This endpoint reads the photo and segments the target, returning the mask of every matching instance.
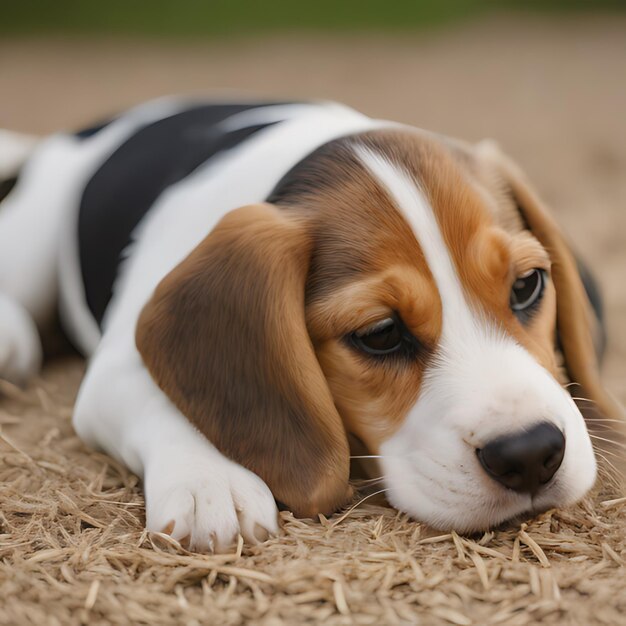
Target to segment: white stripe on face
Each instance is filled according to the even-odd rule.
[[[439,227],[434,211],[416,181],[412,180],[409,175],[391,163],[384,157],[363,146],[355,146],[356,153],[375,179],[382,183],[411,228],[422,250],[439,292],[442,304],[443,316],[442,344],[445,346],[454,326],[455,333],[475,330],[475,321],[466,300],[460,281]]]
[[[595,461],[583,419],[571,399],[554,379],[517,341],[500,330],[484,316],[471,309],[433,209],[418,184],[408,172],[365,146],[357,145],[353,149],[373,178],[382,185],[409,226],[422,250],[439,292],[442,306],[443,325],[436,356],[425,371],[418,399],[407,415],[401,428],[380,446],[381,463],[390,502],[420,520],[441,528],[454,528],[459,531],[483,530],[539,505],[543,508],[570,503],[583,496],[595,480]],[[567,442],[564,460],[553,481],[533,503],[529,495],[508,490],[487,476],[477,460],[476,450],[498,436],[522,431],[541,421],[552,422],[564,431]]]

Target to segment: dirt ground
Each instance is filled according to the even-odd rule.
[[[263,546],[223,557],[190,555],[166,538],[142,534],[143,503],[136,479],[106,457],[86,450],[71,431],[70,416],[83,365],[77,359],[53,363],[26,393],[4,385],[0,412],[0,624],[166,624],[238,624],[248,621],[269,626],[324,621],[329,624],[535,624],[626,624],[626,502],[605,489],[571,511],[548,512],[537,519],[475,539],[434,533],[382,506],[364,505],[345,518],[302,523],[285,515],[284,536]],[[626,400],[626,16],[609,18],[541,19],[502,17],[416,35],[288,36],[211,43],[155,43],[124,40],[6,39],[0,42],[0,127],[40,133],[78,126],[143,99],[168,93],[232,90],[279,97],[336,99],[379,117],[391,118],[470,140],[492,137],[525,168],[577,248],[597,272],[606,298],[610,339],[604,380],[617,397]]]

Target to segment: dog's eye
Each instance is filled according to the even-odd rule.
[[[516,279],[511,290],[510,303],[511,308],[518,317],[528,315],[540,301],[544,291],[545,285],[545,271],[540,269],[534,269]]]
[[[380,321],[373,325],[361,330],[354,332],[350,337],[353,344],[359,349],[371,355],[386,355],[397,351],[402,347],[403,341],[402,333],[396,320],[390,317]]]

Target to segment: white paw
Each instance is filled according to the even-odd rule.
[[[249,544],[257,544],[278,533],[278,513],[274,499],[268,487],[259,477],[242,467],[222,457],[219,462],[194,459],[180,459],[175,466],[166,467],[146,468],[145,485],[147,529],[153,532],[165,532],[195,551],[225,552],[235,547],[239,533]]]
[[[0,293],[0,379],[4,379],[16,384],[22,384],[38,373],[42,362],[42,349],[37,329],[29,314],[18,304]]]

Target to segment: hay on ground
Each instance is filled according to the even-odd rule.
[[[73,399],[83,368],[79,360],[54,364],[27,394],[6,385],[0,409],[0,624],[240,624],[248,622],[274,626],[299,623],[352,624],[535,624],[622,624],[626,610],[626,498],[614,499],[601,492],[571,510],[550,511],[526,523],[473,538],[432,531],[381,504],[362,504],[348,514],[318,521],[299,520],[283,513],[283,535],[255,548],[240,546],[232,555],[191,554],[167,536],[143,532],[144,503],[137,479],[109,458],[85,448],[72,431],[70,421]]]

